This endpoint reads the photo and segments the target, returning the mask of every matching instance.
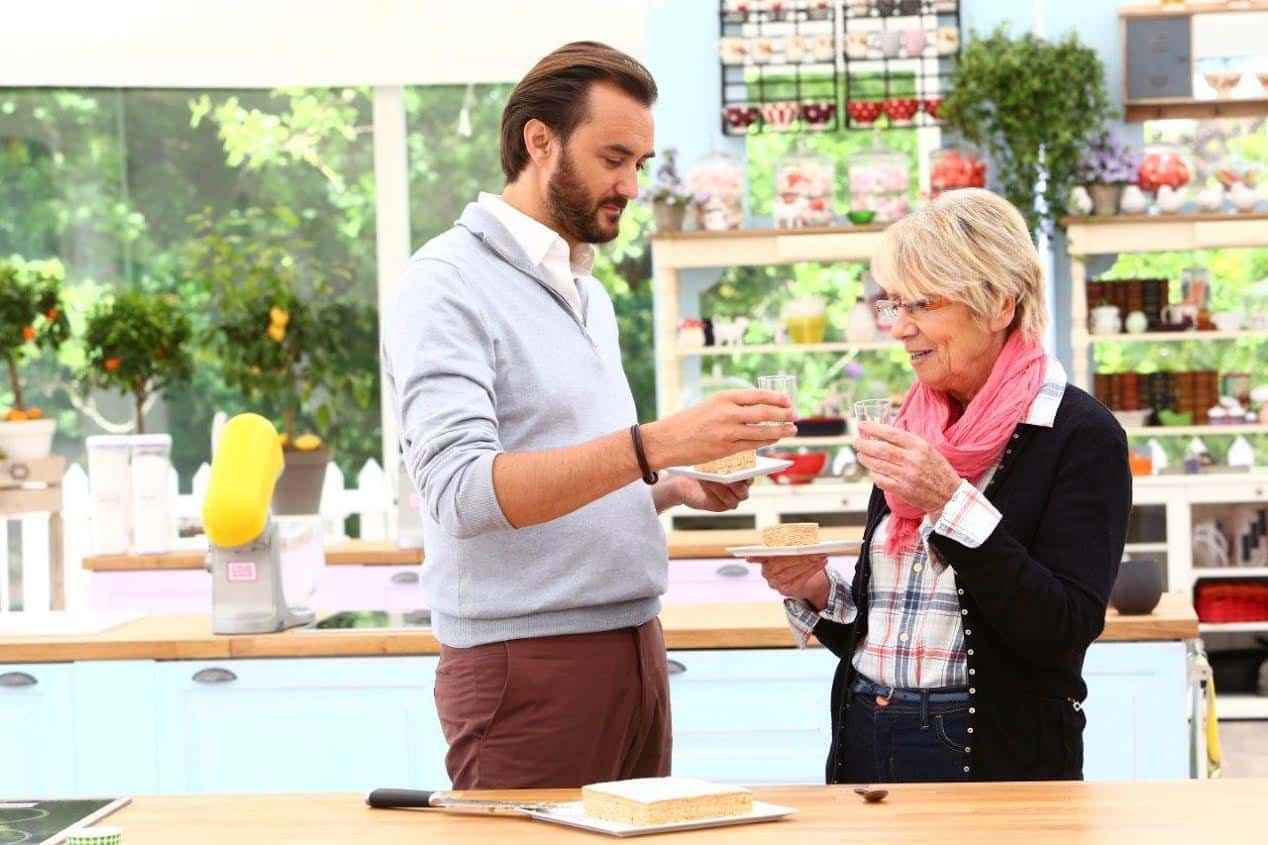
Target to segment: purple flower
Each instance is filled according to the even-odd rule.
[[[862,378],[864,371],[863,366],[857,361],[852,361],[845,367],[845,372],[848,377],[855,380]]]
[[[1083,184],[1128,184],[1136,181],[1140,160],[1136,152],[1118,143],[1105,131],[1089,139],[1076,171],[1076,179]]]

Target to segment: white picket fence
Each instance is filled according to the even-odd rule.
[[[49,570],[50,564],[48,514],[33,514],[1,518],[5,531],[0,537],[0,613],[13,609],[40,610],[50,608]],[[359,515],[359,539],[384,539],[395,535],[395,499],[388,476],[377,462],[370,458],[357,475],[354,486],[347,486],[343,472],[332,462],[328,467],[323,491],[321,515],[327,543],[348,539],[344,526],[348,516]],[[88,574],[81,565],[84,558],[92,554],[90,523],[92,509],[88,474],[79,464],[71,464],[63,478],[64,565],[67,609],[82,609],[88,605]],[[191,479],[190,493],[180,493],[179,479],[174,469],[169,477],[175,527],[200,520],[201,507],[210,475],[210,466],[204,463]],[[203,539],[173,539],[173,549],[205,547]],[[11,567],[9,540],[18,533],[18,566]],[[12,594],[12,582],[22,586],[21,602]]]

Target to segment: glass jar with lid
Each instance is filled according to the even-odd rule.
[[[1153,143],[1145,146],[1138,172],[1137,184],[1144,191],[1154,193],[1158,209],[1164,213],[1175,213],[1181,210],[1188,198],[1188,187],[1192,180],[1195,170],[1193,158],[1187,150],[1177,145],[1164,143]]]
[[[744,165],[735,157],[719,152],[713,152],[698,161],[687,175],[686,182],[688,188],[696,198],[697,227],[702,229],[715,230],[740,229],[745,222],[744,199],[746,187]]]
[[[776,163],[774,171],[775,185],[773,201],[773,216],[776,228],[793,228],[829,226],[835,222],[834,195],[835,166],[832,159],[824,155],[799,150],[781,157]]]
[[[952,143],[930,153],[930,198],[937,198],[943,191],[969,187],[985,188],[987,171],[986,164],[975,147],[966,143]]]
[[[851,211],[875,211],[874,222],[882,224],[892,222],[906,215],[910,209],[908,195],[910,184],[910,162],[907,154],[884,147],[877,138],[872,147],[852,154],[848,160],[848,176]]]

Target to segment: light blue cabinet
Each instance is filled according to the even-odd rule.
[[[678,652],[669,655],[686,670],[670,677],[674,723],[674,773],[736,784],[822,783],[830,740],[829,694],[836,659],[824,649]],[[1085,776],[1087,780],[1179,779],[1188,777],[1188,737],[1185,645],[1178,642],[1097,643],[1088,651],[1084,674],[1090,691],[1086,705]]]
[[[1085,776],[1087,780],[1181,779],[1189,777],[1189,739],[1187,709],[1187,650],[1181,641],[1164,642],[1131,642],[1094,644],[1088,651],[1083,673],[1090,692],[1085,705]]]
[[[203,661],[111,661],[0,666],[0,798],[64,795],[365,791],[378,786],[445,788],[449,783],[444,767],[445,746],[433,704],[436,657],[364,657]],[[829,740],[829,693],[836,660],[824,649],[670,651],[675,774],[749,785],[821,782]],[[1184,778],[1188,771],[1185,647],[1181,642],[1096,644],[1089,652],[1084,672],[1089,689],[1084,772],[1089,780]]]
[[[158,771],[160,791],[167,793],[367,791],[378,786],[441,787],[447,785],[443,764],[445,748],[434,713],[433,689],[436,657],[330,658],[271,660],[187,661],[158,664]]]
[[[74,699],[73,668],[70,664],[0,664],[0,800],[26,798],[63,793],[73,785],[75,737],[71,717]]]
[[[831,679],[837,660],[823,648],[802,650],[684,651],[670,652],[674,774],[736,784],[821,783],[831,734],[828,718]]]

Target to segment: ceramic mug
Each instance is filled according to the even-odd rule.
[[[1244,316],[1240,312],[1234,311],[1223,311],[1214,313],[1211,318],[1217,329],[1221,331],[1240,331],[1243,327]]]
[[[803,36],[797,35],[791,35],[785,37],[783,41],[783,49],[785,61],[792,63],[800,63],[804,61],[807,53],[807,45],[806,40]]]
[[[862,60],[867,58],[871,41],[871,33],[856,31],[850,31],[845,34],[845,45],[846,55],[848,59]]]
[[[919,57],[923,54],[928,42],[926,31],[922,28],[914,28],[901,31],[901,36],[903,48],[907,56],[912,58]]]
[[[895,58],[899,56],[902,43],[902,33],[898,30],[891,30],[887,29],[878,33],[878,45],[881,51],[886,58]]]
[[[1196,326],[1198,318],[1199,306],[1193,303],[1179,303],[1166,306],[1163,310],[1164,319],[1170,324],[1175,325],[1183,323],[1187,320],[1192,326]]]
[[[833,61],[835,57],[835,47],[832,35],[820,33],[810,37],[810,45],[811,53],[815,61],[820,62],[826,62]]]
[[[723,64],[730,65],[744,64],[748,51],[746,39],[735,37],[724,37],[719,40],[719,53]]]

